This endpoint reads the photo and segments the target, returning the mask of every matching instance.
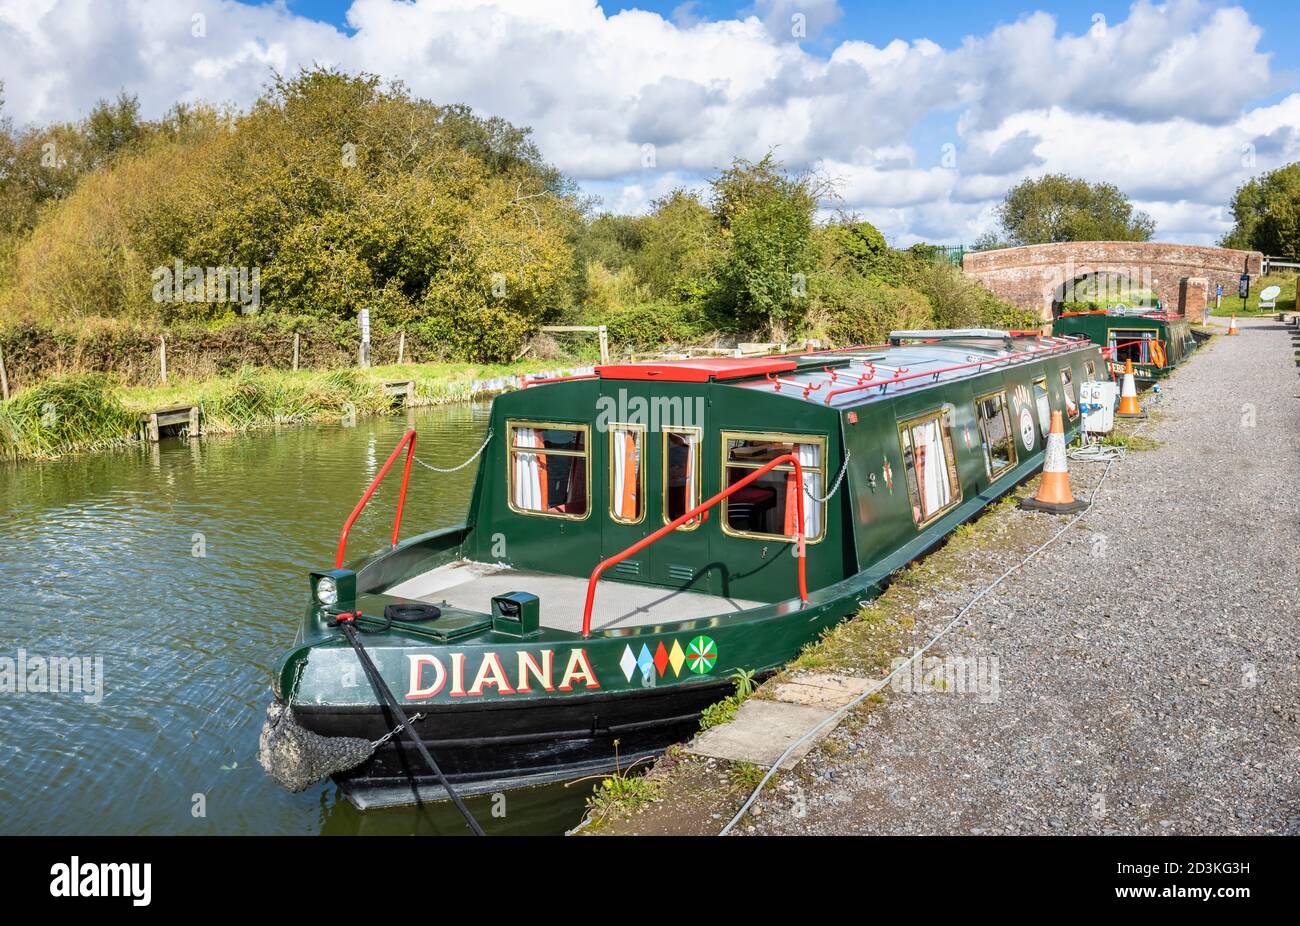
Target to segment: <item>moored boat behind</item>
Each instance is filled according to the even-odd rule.
[[[1186,317],[1162,312],[1112,308],[1098,311],[1065,313],[1054,320],[1052,330],[1055,336],[1085,337],[1104,348],[1109,370],[1115,376],[1123,375],[1127,362],[1132,362],[1135,378],[1144,385],[1149,385],[1167,376],[1196,349],[1197,340]]]
[[[346,567],[346,526],[334,569],[313,573],[298,640],[277,666],[273,691],[298,725],[315,734],[381,740],[397,724],[334,623],[353,614],[363,645],[449,781],[466,794],[573,777],[653,754],[693,733],[703,708],[729,693],[736,669],[768,674],[880,591],[889,576],[1041,467],[1052,411],[1059,411],[1070,434],[1079,428],[1079,384],[1097,379],[1102,359],[1097,345],[1080,338],[982,330],[894,332],[887,345],[797,355],[602,366],[592,375],[537,383],[495,400],[465,524],[399,541],[401,500],[393,523],[393,546]],[[361,807],[442,797],[408,736],[392,736],[361,764],[336,776],[346,793]],[[410,431],[376,481],[406,452],[402,500],[416,439]]]

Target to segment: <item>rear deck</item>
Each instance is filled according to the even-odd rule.
[[[521,590],[539,596],[542,626],[580,633],[587,586],[585,578],[511,568],[503,564],[482,563],[461,559],[388,588],[386,594],[490,615],[492,597]],[[697,592],[605,579],[599,584],[592,616],[592,631],[665,624],[716,616],[764,606],[765,602],[711,595]]]

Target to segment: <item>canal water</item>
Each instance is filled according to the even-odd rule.
[[[417,457],[441,467],[457,465],[477,449],[485,433],[489,405],[477,403],[408,411],[404,416],[358,420],[355,426],[288,427],[241,436],[167,439],[156,445],[72,456],[53,462],[0,463],[0,657],[86,657],[103,660],[103,693],[0,692],[0,834],[456,834],[466,832],[460,817],[446,804],[359,813],[328,782],[296,795],[283,792],[266,777],[255,759],[275,660],[291,643],[307,593],[307,571],[332,564],[341,523],[407,427],[418,427]],[[473,798],[468,804],[490,833],[559,833],[579,822],[592,782]],[[462,521],[476,470],[472,465],[451,475],[413,467],[402,536]],[[351,533],[348,558],[383,547],[390,529],[400,469],[387,479]]]

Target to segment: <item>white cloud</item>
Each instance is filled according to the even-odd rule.
[[[804,13],[810,39],[840,16],[834,0],[757,0],[736,19],[707,20],[696,3],[684,2],[669,19],[636,9],[609,16],[594,0],[356,0],[346,15],[351,34],[295,15],[282,5],[251,6],[226,0],[196,0],[180,6],[160,0],[0,0],[0,71],[7,113],[19,124],[80,117],[98,99],[125,90],[138,94],[146,114],[159,115],[176,100],[250,103],[276,70],[322,63],[403,80],[415,93],[442,102],[460,102],[533,128],[545,156],[615,208],[636,211],[675,185],[694,185],[736,156],[757,158],[771,148],[794,168],[820,167],[841,178],[843,201],[905,244],[920,237],[968,242],[991,224],[992,205],[1013,182],[1041,172],[1060,171],[1118,184],[1158,218],[1162,235],[1211,237],[1222,229],[1221,206],[1246,176],[1300,156],[1300,92],[1265,107],[1255,103],[1284,91],[1260,45],[1261,31],[1242,8],[1213,8],[1195,0],[1138,1],[1121,22],[1098,22],[1081,35],[1062,34],[1052,16],[1036,12],[946,49],[931,41],[843,42],[825,55],[790,34],[791,15]],[[956,165],[919,159],[917,135],[952,147]]]

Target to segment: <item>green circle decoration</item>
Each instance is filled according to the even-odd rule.
[[[701,635],[691,640],[687,648],[686,656],[689,670],[697,674],[704,674],[710,672],[715,666],[718,655],[716,644],[712,638]]]

